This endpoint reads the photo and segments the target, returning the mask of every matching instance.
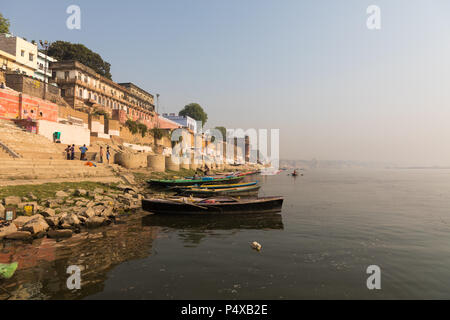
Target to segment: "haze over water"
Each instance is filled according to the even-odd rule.
[[[19,269],[12,279],[4,281],[0,285],[17,297],[48,299],[86,298],[91,299],[245,299],[354,298],[372,299],[389,298],[450,298],[450,250],[448,245],[450,238],[450,170],[365,170],[348,169],[334,170],[315,169],[306,171],[304,176],[294,179],[283,173],[277,176],[255,177],[264,183],[261,194],[286,196],[282,214],[265,217],[193,218],[176,218],[152,216],[130,220],[126,223],[80,235],[60,243],[44,238],[27,247],[17,243],[4,243],[0,255],[3,263],[19,258]],[[71,264],[84,265],[81,290],[71,292],[66,287],[66,268]],[[381,267],[381,290],[368,290],[366,286],[366,267],[374,264]],[[249,248],[252,240],[262,244],[261,253]]]

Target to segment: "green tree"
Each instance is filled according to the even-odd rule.
[[[103,60],[99,54],[92,51],[88,48],[82,44],[74,44],[69,42],[63,41],[56,41],[50,45],[48,51],[48,55],[53,57],[58,60],[76,60],[85,65],[89,67],[99,74],[109,79],[113,79],[111,74],[110,71],[111,64]]]
[[[219,126],[214,128],[220,131],[222,135],[223,141],[226,141],[226,136],[227,130],[226,128],[222,126]]]
[[[0,12],[0,33],[9,33],[10,22],[9,19],[5,18]]]
[[[202,127],[207,121],[208,117],[201,106],[197,103],[191,103],[187,105],[179,112],[180,117],[181,116],[188,116],[198,121],[202,121]]]

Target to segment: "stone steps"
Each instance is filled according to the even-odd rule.
[[[8,159],[4,158],[0,158],[0,181],[9,181],[22,180],[26,183],[29,183],[34,180],[45,179],[59,179],[64,178],[68,181],[78,180],[82,178],[111,177],[115,176],[111,166],[103,164],[97,164],[97,167],[90,167],[85,165],[86,161],[74,161],[54,159],[26,159],[22,158],[16,159],[12,158]]]
[[[63,154],[57,146],[51,141],[43,136],[29,132],[15,125],[13,122],[0,119],[0,141],[16,154],[23,158],[26,158],[63,159]]]

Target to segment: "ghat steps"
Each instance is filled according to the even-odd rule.
[[[10,121],[0,119],[0,150],[2,154],[0,158],[6,158],[5,154],[12,158],[16,158],[17,156],[20,158],[45,159],[64,159],[64,155],[56,145],[53,142],[41,135],[30,133],[19,127]]]
[[[28,181],[37,180],[42,180],[63,179],[69,181],[83,181],[84,178],[94,178],[115,177],[112,166],[108,165],[97,164],[97,167],[90,167],[85,165],[86,161],[72,160],[34,159],[25,159],[21,158],[17,159],[12,159],[0,158],[0,185],[2,182],[14,181],[16,182],[23,181],[25,185]]]

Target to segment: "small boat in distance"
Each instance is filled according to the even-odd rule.
[[[281,212],[283,201],[283,197],[266,197],[251,199],[239,199],[228,197],[224,198],[211,198],[200,200],[200,201],[193,198],[157,199],[146,199],[142,200],[142,206],[143,210],[158,214],[184,215],[187,214],[199,214],[203,215],[208,214],[217,214],[221,215],[230,214],[251,214],[272,213]]]

